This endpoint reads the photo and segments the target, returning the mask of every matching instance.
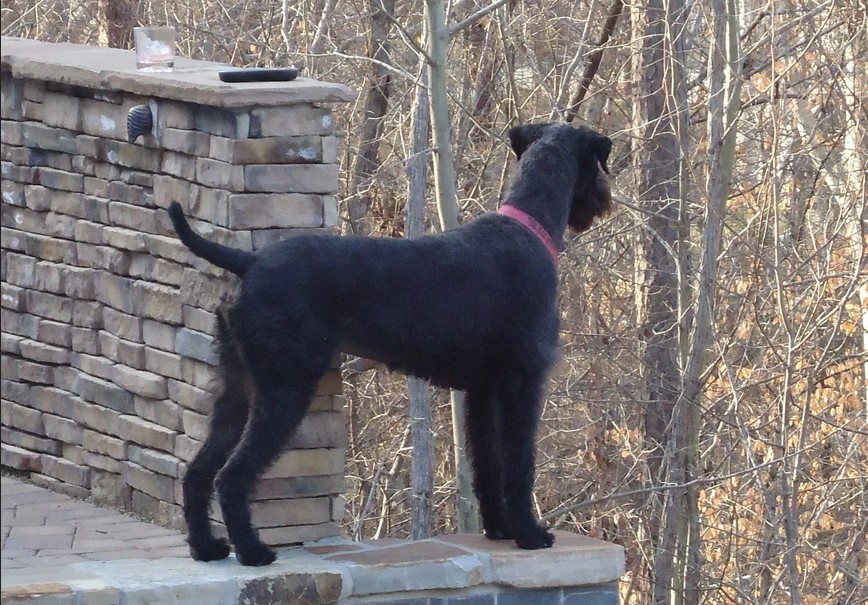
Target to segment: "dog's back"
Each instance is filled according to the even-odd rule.
[[[464,389],[494,364],[507,362],[510,356],[548,365],[554,360],[557,329],[556,274],[550,258],[534,254],[537,242],[519,225],[493,214],[444,234],[406,239],[341,236],[297,236],[260,249],[246,269],[232,313],[248,330],[267,335],[277,322],[285,334],[302,333],[304,324],[316,323],[319,336],[341,351],[382,362],[392,369],[426,378],[442,386]],[[310,350],[310,343],[299,342],[298,358],[304,359]]]

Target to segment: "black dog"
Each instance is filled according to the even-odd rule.
[[[184,509],[192,558],[205,561],[228,557],[230,544],[213,536],[207,513],[214,483],[229,536],[242,565],[267,565],[275,559],[275,552],[261,542],[251,524],[248,499],[256,481],[277,456],[305,414],[320,379],[337,350],[382,362],[392,369],[429,379],[435,384],[467,391],[468,440],[485,533],[491,539],[513,539],[523,549],[551,547],[555,537],[538,524],[531,505],[534,476],[534,440],[544,380],[556,357],[558,334],[556,250],[568,225],[578,233],[609,211],[612,197],[604,173],[612,141],[589,129],[558,125],[526,125],[509,130],[509,140],[520,162],[503,208],[448,232],[410,240],[328,236],[297,236],[251,253],[210,242],[192,231],[177,201],[168,210],[181,241],[195,254],[242,277],[237,297],[217,314],[223,391],[215,403],[209,436],[184,477]]]

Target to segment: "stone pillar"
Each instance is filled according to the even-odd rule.
[[[214,312],[234,278],[192,256],[176,238],[164,210],[173,199],[181,202],[197,230],[227,244],[252,250],[298,232],[331,232],[337,221],[338,139],[330,103],[351,101],[355,95],[347,87],[300,78],[294,82],[225,84],[216,75],[223,65],[179,58],[174,73],[137,73],[132,51],[2,38],[2,296],[2,465],[30,472],[34,480],[144,514],[176,528],[182,524],[180,478],[205,435],[212,400]],[[261,482],[251,509],[264,541],[276,546],[338,534],[342,505],[345,434],[339,372],[333,369],[324,379],[308,417],[285,453]],[[127,114],[134,105],[147,105],[153,117],[153,130],[130,144],[127,139]]]

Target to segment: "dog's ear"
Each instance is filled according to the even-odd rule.
[[[607,163],[612,147],[612,140],[605,136],[597,134],[591,144],[591,149],[596,156],[603,170],[607,174],[609,174]]]
[[[550,124],[528,124],[509,128],[508,133],[511,146],[518,159],[520,159],[525,150],[536,140],[541,137]]]

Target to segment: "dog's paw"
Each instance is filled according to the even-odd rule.
[[[236,546],[236,558],[242,565],[249,566],[263,566],[268,565],[275,561],[277,556],[276,552],[263,544],[254,547],[240,550]]]
[[[206,541],[189,542],[189,548],[191,557],[195,560],[204,562],[224,559],[228,557],[230,553],[230,546],[228,541],[224,538],[211,538]]]
[[[515,539],[517,546],[523,549],[533,550],[551,547],[555,541],[555,536],[544,528],[540,526],[536,525],[532,528],[527,528],[517,533]]]

